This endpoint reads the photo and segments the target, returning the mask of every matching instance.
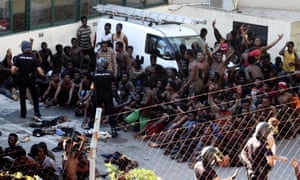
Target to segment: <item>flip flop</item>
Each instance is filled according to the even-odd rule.
[[[20,141],[23,143],[27,143],[26,142],[30,141],[30,135],[26,135],[28,136],[24,136]]]
[[[43,121],[37,116],[34,116],[32,119],[34,120],[32,121],[41,122]]]

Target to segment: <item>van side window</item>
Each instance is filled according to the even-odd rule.
[[[155,53],[156,49],[157,49],[157,45],[158,37],[151,35],[147,34],[146,41],[146,47],[145,45],[146,50],[145,48],[146,53],[152,54]]]
[[[170,59],[173,57],[171,57],[173,53],[174,50],[170,47],[169,43],[167,42],[165,38],[162,38],[154,35],[148,34],[147,33],[146,40],[146,44],[145,49],[146,53],[150,54],[154,54],[153,53],[160,57],[164,59]]]

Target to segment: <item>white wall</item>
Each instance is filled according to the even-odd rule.
[[[300,38],[298,31],[296,31],[299,26],[299,23],[293,23],[293,34],[291,34],[291,23],[276,20],[261,18],[248,16],[234,12],[227,12],[208,9],[189,7],[183,7],[175,11],[169,11],[168,8],[173,5],[168,6],[164,6],[153,8],[150,10],[166,13],[179,15],[191,17],[196,18],[202,18],[207,20],[207,25],[203,25],[189,26],[197,32],[199,32],[202,27],[206,27],[209,33],[207,37],[208,46],[212,46],[215,41],[212,31],[211,23],[215,18],[217,22],[216,25],[221,32],[223,36],[232,30],[232,25],[233,21],[239,21],[254,24],[268,26],[269,28],[268,39],[269,43],[276,39],[278,34],[283,33],[284,35],[283,39],[276,46],[270,50],[273,58],[278,55],[279,51],[285,43],[286,41],[293,40],[299,40]],[[15,55],[21,52],[20,48],[20,44],[22,40],[29,40],[30,37],[34,38],[34,43],[33,48],[39,50],[41,42],[44,41],[48,42],[49,47],[53,50],[53,53],[55,53],[55,45],[59,43],[63,45],[70,45],[71,38],[76,36],[76,31],[81,23],[77,21],[77,23],[55,27],[54,27],[23,33],[14,34],[0,37],[0,62],[5,55],[6,50],[11,47],[14,56]],[[93,19],[89,19],[88,23],[91,27],[93,31],[92,40],[94,37],[94,33],[96,29],[97,22],[97,18]],[[296,43],[298,51],[300,49],[300,44]]]
[[[264,8],[279,9],[296,10],[300,10],[300,5],[299,0],[239,0],[238,5],[240,7],[257,7]]]
[[[168,6],[164,6],[150,9],[162,13],[168,13],[196,18],[201,18],[207,20],[207,25],[202,25],[190,26],[198,33],[202,27],[206,27],[208,30],[207,41],[208,45],[212,47],[215,41],[211,24],[214,19],[216,19],[216,26],[224,36],[232,30],[233,21],[237,21],[242,22],[254,24],[268,26],[269,30],[268,35],[268,43],[269,43],[275,40],[279,34],[283,33],[284,35],[283,39],[274,47],[269,51],[273,58],[278,55],[278,53],[287,40],[291,40],[291,24],[288,22],[286,22],[270,19],[254,17],[241,14],[234,12],[227,12],[201,8],[187,7],[183,7],[176,11],[170,11],[167,9],[173,5]]]
[[[238,2],[238,7],[249,7],[247,8],[256,7],[262,8],[279,9],[296,10],[300,10],[300,5],[299,0],[285,0],[287,1],[279,0],[237,0]],[[207,2],[214,1],[212,0],[169,0],[169,4],[185,4],[194,3]],[[225,0],[227,1],[231,1],[233,0]],[[220,0],[215,0],[218,1],[222,1]]]
[[[23,40],[29,40],[29,38],[34,38],[33,49],[38,50],[42,49],[40,48],[41,42],[46,41],[54,54],[55,52],[56,54],[55,45],[59,43],[63,45],[63,46],[72,44],[70,42],[72,37],[76,37],[76,33],[77,29],[81,24],[81,22],[77,22],[77,23],[48,28],[25,32],[0,37],[0,60],[1,62],[4,57],[7,49],[11,47],[13,55],[16,55],[22,52],[21,51],[20,45]],[[91,26],[93,32],[91,38],[94,39],[94,33],[96,29],[97,22],[97,18],[93,19],[89,19],[87,24]]]

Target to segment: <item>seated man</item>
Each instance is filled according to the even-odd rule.
[[[61,80],[55,93],[55,95],[53,99],[54,103],[58,103],[60,106],[69,105],[73,105],[75,104],[74,99],[74,92],[73,94],[74,88],[74,83],[72,82],[69,74],[65,74],[62,80]]]
[[[14,159],[16,159],[17,155],[17,151],[21,150],[22,148],[23,150],[22,146],[17,145],[18,139],[18,135],[14,133],[10,133],[8,137],[8,143],[9,147],[5,148],[4,153],[5,156],[8,156]]]

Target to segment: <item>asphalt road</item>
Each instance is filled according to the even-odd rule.
[[[164,155],[162,150],[148,147],[147,143],[133,137],[133,133],[120,131],[119,133],[119,137],[114,139],[109,139],[106,141],[99,140],[97,148],[97,168],[101,173],[105,172],[104,161],[100,154],[114,153],[113,152],[118,151],[125,154],[131,158],[139,162],[139,167],[141,167],[152,170],[164,180],[193,180],[193,171],[188,167],[187,163],[178,163],[169,157]],[[20,138],[30,134],[30,141],[24,143],[20,143],[28,152],[32,144],[42,141],[47,142],[49,150],[56,147],[61,136],[55,135],[48,135],[41,137],[37,137],[31,136],[33,129],[28,126],[32,121],[32,106],[28,103],[28,119],[20,119],[19,103],[0,95],[0,130],[2,134],[0,137],[0,146],[7,147],[7,138],[9,133],[14,132],[18,134]],[[65,116],[69,117],[70,121],[59,125],[64,126],[71,127],[82,133],[86,132],[80,126],[83,117],[76,117],[72,109],[59,107],[58,106],[45,108],[41,103],[40,106],[41,112],[44,118],[50,119],[59,116]],[[290,160],[293,156],[300,160],[300,142],[299,144],[300,136],[298,135],[295,139],[289,140],[283,140],[277,143],[277,155],[286,156]],[[270,180],[291,180],[295,179],[293,169],[289,162],[285,163],[277,162],[270,175]],[[217,168],[218,174],[222,177],[226,177],[232,174],[236,168]],[[242,180],[246,179],[245,169],[241,167],[237,178]],[[57,152],[56,155],[57,162],[61,167],[61,158],[62,152]],[[100,128],[101,131],[109,131],[109,129],[106,125]]]

